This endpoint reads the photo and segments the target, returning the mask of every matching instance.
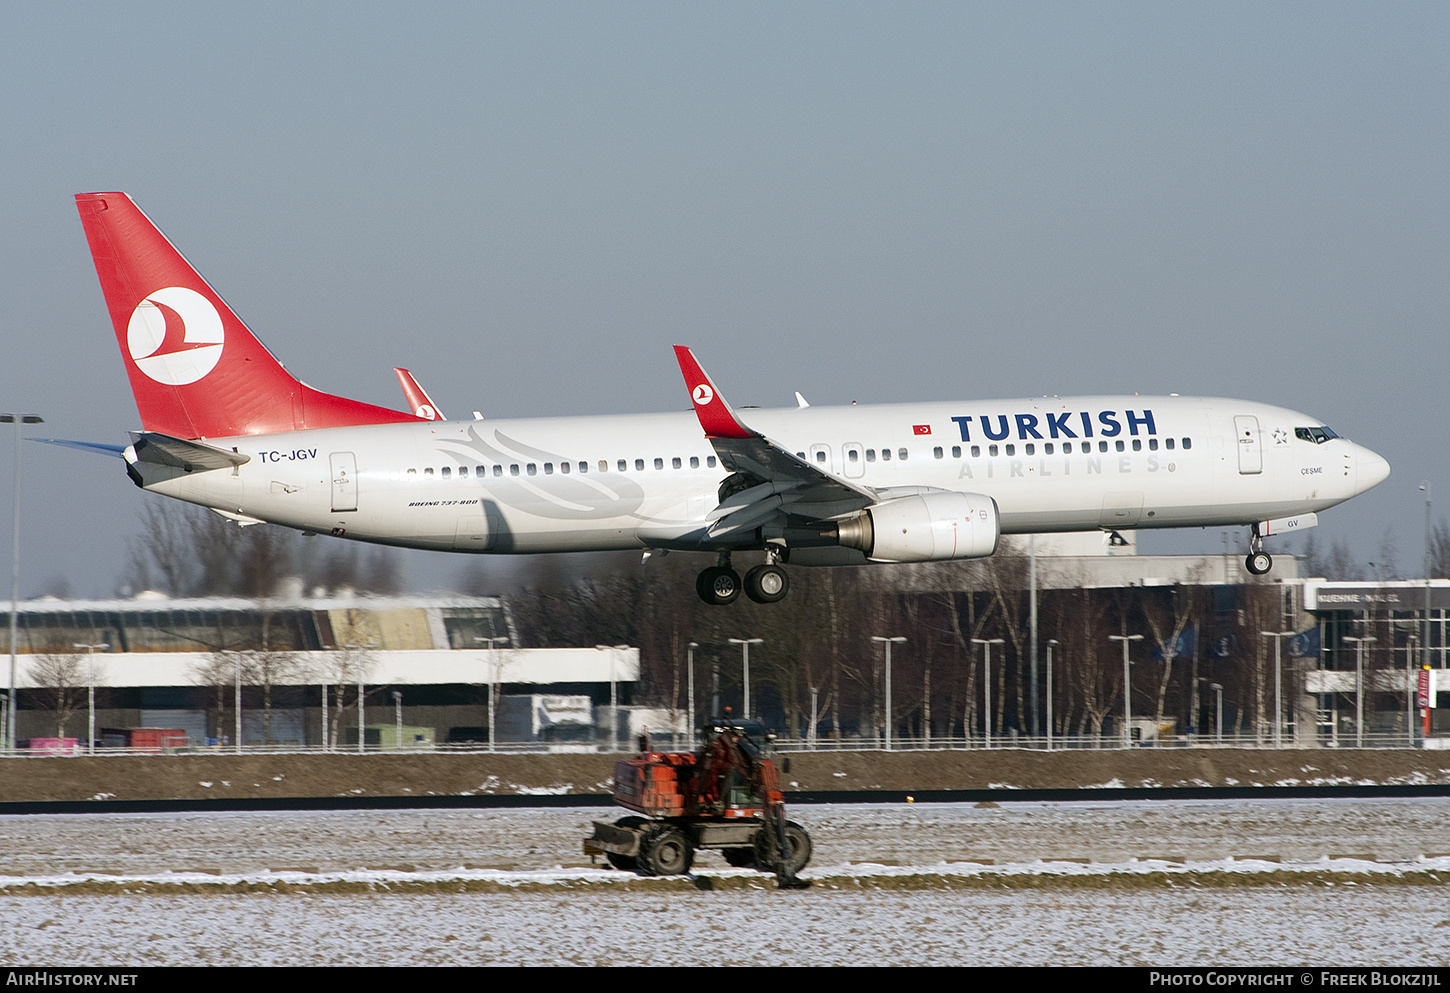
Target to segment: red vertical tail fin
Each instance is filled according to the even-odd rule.
[[[76,201],[144,428],[182,438],[224,437],[351,425],[414,421],[413,415],[315,391],[291,376],[126,194],[111,192],[76,195]]]

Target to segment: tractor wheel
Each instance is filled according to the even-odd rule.
[[[666,825],[652,830],[642,841],[636,869],[641,875],[652,876],[678,875],[687,873],[692,865],[694,852],[686,834],[678,828]]]
[[[791,851],[791,855],[787,866],[789,875],[795,875],[807,865],[813,852],[810,838],[805,829],[795,822],[787,821],[786,832]],[[775,870],[779,845],[774,833],[764,825],[756,834],[753,852],[755,867],[761,871],[770,872]]]

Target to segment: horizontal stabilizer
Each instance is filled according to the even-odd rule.
[[[250,456],[204,444],[153,432],[133,433],[133,443],[126,453],[127,462],[138,462],[178,468],[188,472],[232,468],[250,462]]]
[[[104,443],[59,439],[32,438],[27,440],[86,451],[116,457],[123,457],[126,446]]]

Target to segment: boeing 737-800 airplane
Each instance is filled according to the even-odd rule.
[[[489,553],[670,549],[712,553],[717,562],[700,573],[697,590],[706,603],[730,604],[742,589],[757,602],[779,601],[790,585],[782,564],[900,563],[990,556],[1003,534],[1235,525],[1251,528],[1248,571],[1261,575],[1272,566],[1263,538],[1317,523],[1316,514],[1376,485],[1390,473],[1385,459],[1342,438],[1310,416],[1258,403],[1210,398],[1120,396],[799,408],[736,413],[687,348],[675,347],[695,413],[571,418],[447,421],[405,369],[398,374],[414,412],[402,412],[322,393],[294,379],[124,193],[92,193],[75,197],[142,420],[129,446],[96,446],[124,456],[131,479],[142,488],[210,508],[242,524],[269,522],[315,533],[405,547]],[[764,552],[764,561],[740,577],[730,563],[735,552]]]

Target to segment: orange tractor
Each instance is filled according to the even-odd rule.
[[[613,866],[648,876],[688,874],[698,849],[719,849],[727,864],[774,872],[781,887],[802,886],[795,876],[811,859],[811,839],[803,827],[787,818],[776,762],[770,757],[772,736],[756,721],[726,721],[704,728],[707,744],[697,753],[663,753],[650,751],[647,736],[640,756],[616,763],[614,802],[643,816],[626,816],[612,824],[594,821],[595,834],[584,841],[585,854],[604,855]]]

